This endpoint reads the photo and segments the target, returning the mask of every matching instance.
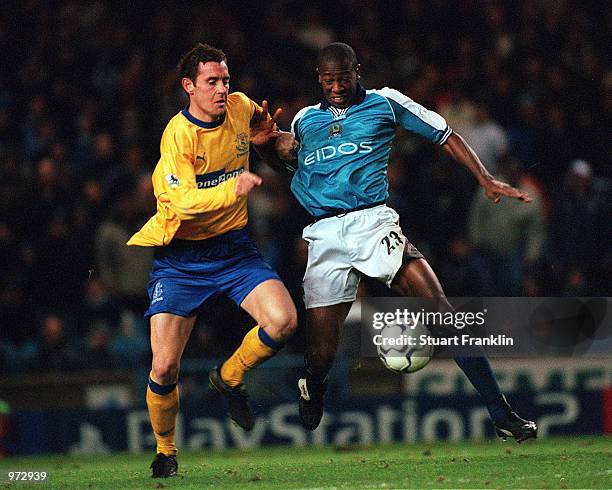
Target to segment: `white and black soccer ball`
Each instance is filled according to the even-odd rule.
[[[393,324],[384,326],[379,332],[381,343],[377,347],[378,354],[385,367],[393,371],[403,373],[413,373],[425,367],[430,361],[433,355],[433,345],[420,345],[420,336],[429,334],[428,330],[421,323],[417,323],[413,329],[411,324]],[[408,345],[406,339],[409,337],[413,338],[415,345]],[[401,345],[390,345],[390,339],[397,344],[399,338],[401,342],[406,342]]]

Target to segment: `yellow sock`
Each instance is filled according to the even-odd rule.
[[[151,423],[157,443],[157,453],[162,453],[168,456],[177,454],[177,450],[175,442],[175,428],[177,416],[179,408],[179,393],[177,384],[169,385],[160,385],[154,381],[151,375],[147,389],[146,398]]]
[[[235,387],[242,383],[244,377],[247,372],[275,354],[281,346],[268,336],[264,329],[258,326],[254,326],[245,336],[240,346],[222,366],[220,372],[222,380],[231,387]]]

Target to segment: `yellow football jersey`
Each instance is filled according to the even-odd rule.
[[[163,134],[160,147],[161,156],[152,177],[158,212],[127,243],[128,245],[151,246],[161,246],[169,244],[172,239],[201,240],[242,228],[247,224],[247,201],[245,196],[237,197],[235,193],[235,182],[237,177],[249,168],[249,148],[250,122],[255,109],[261,114],[262,108],[239,91],[228,95],[225,115],[221,120],[211,123],[201,121],[192,116],[186,108],[170,120]]]

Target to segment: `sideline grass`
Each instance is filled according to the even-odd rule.
[[[149,465],[153,455],[114,454],[110,455],[26,457],[0,460],[0,488],[31,489],[51,488],[58,489],[175,489],[229,488],[252,489],[407,488],[612,488],[612,439],[603,437],[548,438],[519,445],[513,442],[487,441],[480,442],[403,444],[344,447],[311,447],[305,448],[281,447],[241,450],[181,452],[179,456],[180,474],[178,478],[154,480],[149,477]],[[46,483],[7,482],[8,470],[45,470],[50,474]]]

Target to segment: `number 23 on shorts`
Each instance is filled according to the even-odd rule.
[[[398,247],[404,246],[404,239],[397,231],[393,230],[388,233],[381,239],[380,243],[384,246],[387,253],[389,255]]]

